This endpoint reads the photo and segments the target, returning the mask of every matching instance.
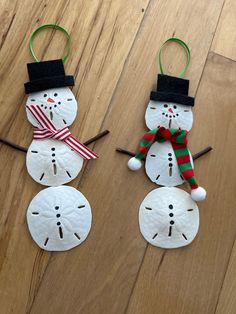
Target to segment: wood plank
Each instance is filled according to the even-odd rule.
[[[236,120],[236,108],[234,104],[236,95],[236,63],[211,52],[208,58],[196,99],[196,107],[194,108],[195,126],[192,132],[191,140],[196,146],[210,143],[214,148],[213,152],[196,162],[196,172],[198,180],[208,191],[208,199],[199,205],[201,220],[200,230],[197,238],[191,245],[186,248],[164,252],[153,247],[149,247],[132,296],[127,313],[155,313],[155,308],[161,313],[214,313],[221,287],[228,264],[229,259],[234,241],[236,217],[234,211],[234,205],[236,201],[234,190],[235,173],[234,168],[234,156],[236,149],[234,138],[234,132]],[[163,257],[162,262],[158,263],[160,253]]]
[[[215,314],[226,314],[224,313],[230,314],[234,314],[236,311],[236,301],[235,297],[236,281],[236,245],[234,242],[234,245],[230,259],[229,264],[225,278],[216,310]]]
[[[56,7],[54,2],[50,2],[43,15],[39,9],[39,16],[34,16],[36,24],[27,23],[27,32],[23,32],[24,36],[22,46],[18,48],[18,54],[13,58],[11,54],[13,41],[5,41],[5,48],[10,56],[6,61],[11,70],[9,74],[9,81],[1,84],[1,98],[10,93],[11,97],[8,107],[4,104],[1,110],[5,118],[1,134],[22,145],[28,145],[32,138],[32,128],[26,119],[24,106],[25,98],[23,90],[23,83],[27,80],[26,63],[31,61],[29,56],[28,47],[29,34],[36,26],[49,21],[55,21],[64,26],[73,34],[73,53],[66,66],[67,73],[75,73],[76,81],[75,93],[81,102],[78,119],[73,128],[73,134],[86,134],[82,137],[93,135],[99,130],[120,74],[144,14],[142,8],[146,8],[148,1],[144,0],[125,4],[119,1],[77,1],[57,2]],[[36,193],[43,188],[30,178],[25,168],[25,157],[22,153],[14,152],[9,148],[1,146],[1,162],[0,166],[1,180],[4,184],[4,188],[1,194],[1,206],[2,210],[0,214],[2,249],[0,253],[0,263],[2,267],[0,273],[0,291],[4,292],[0,295],[1,311],[5,313],[24,313],[29,311],[50,257],[50,253],[41,251],[32,240],[27,230],[25,219],[25,211],[30,201]],[[46,59],[55,58],[55,51],[61,51],[61,43],[58,39],[63,39],[60,33],[46,32],[39,35],[40,42],[35,42],[36,51],[42,56],[46,54]],[[11,36],[20,36],[18,28],[20,24],[18,20]],[[16,77],[22,79],[17,81],[16,90],[11,90],[11,85],[16,81]],[[80,93],[80,89],[87,90],[87,94]],[[76,179],[73,184],[77,186],[80,179]],[[22,19],[22,12],[18,13]],[[41,42],[46,43],[43,48]],[[66,44],[63,40],[63,49]],[[77,18],[80,11],[81,17]],[[22,104],[18,105],[21,98]],[[94,118],[94,123],[89,122]],[[29,5],[25,1],[25,6]],[[67,253],[62,253],[63,257]]]
[[[64,254],[53,254],[31,309],[31,313],[40,313],[44,310],[48,313],[124,313],[136,279],[137,273],[142,262],[146,246],[138,230],[137,209],[142,199],[153,187],[142,171],[134,174],[128,171],[126,165],[127,158],[115,153],[116,144],[133,150],[137,145],[138,140],[144,131],[143,118],[150,91],[155,84],[157,71],[156,62],[156,57],[161,40],[170,37],[173,33],[190,43],[193,53],[192,67],[188,75],[192,79],[191,93],[195,93],[203,68],[223,1],[197,2],[195,14],[186,1],[152,1],[147,9],[145,17],[126,63],[116,91],[113,95],[110,107],[103,124],[104,128],[110,129],[111,133],[107,139],[96,144],[96,151],[102,156],[96,164],[89,164],[79,189],[89,198],[93,209],[94,221],[92,231],[86,243],[79,248]],[[166,63],[175,70],[174,65],[176,61],[181,59],[182,52],[177,52],[175,60],[166,59]],[[203,39],[199,32],[199,18],[206,26]],[[156,263],[161,260],[162,252],[156,250]],[[177,29],[176,24],[177,17],[179,22]]]
[[[219,22],[212,46],[211,50],[217,53],[232,59],[236,61],[236,31],[235,33],[236,25],[236,2],[233,0],[226,0],[225,3]]]

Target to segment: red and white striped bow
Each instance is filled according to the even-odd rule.
[[[91,150],[83,144],[78,141],[71,133],[67,127],[57,130],[53,124],[48,118],[42,110],[39,105],[29,105],[31,106],[26,106],[33,116],[38,122],[42,128],[34,128],[33,138],[39,140],[45,139],[49,138],[63,141],[66,144],[79,154],[85,159],[95,159],[99,157]]]

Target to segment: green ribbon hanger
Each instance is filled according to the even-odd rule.
[[[41,31],[47,28],[54,28],[54,29],[62,31],[66,36],[68,39],[68,50],[64,57],[62,58],[63,62],[65,62],[70,54],[71,43],[71,39],[70,35],[65,28],[56,24],[45,24],[39,27],[31,33],[29,44],[29,48],[32,56],[35,60],[36,62],[40,62],[40,61],[37,57],[33,49],[33,41],[36,35]]]
[[[165,45],[171,42],[174,42],[178,44],[183,47],[186,53],[187,57],[187,61],[186,65],[184,69],[180,74],[178,77],[181,78],[184,76],[189,67],[191,55],[190,50],[188,46],[185,42],[178,38],[174,38],[174,37],[166,40],[161,47],[159,51],[158,60],[159,58],[159,65],[161,74],[165,74],[164,72],[164,68],[162,62],[162,51]]]

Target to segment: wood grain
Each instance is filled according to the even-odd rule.
[[[83,141],[95,135],[101,130],[109,129],[111,134],[93,144],[93,148],[100,156],[99,160],[86,163],[79,177],[69,184],[78,188],[89,199],[93,212],[93,224],[91,233],[85,243],[69,252],[51,253],[40,250],[31,239],[26,226],[25,215],[28,204],[35,194],[43,188],[30,178],[25,167],[25,154],[0,145],[0,177],[1,183],[0,210],[0,295],[1,313],[46,313],[113,314],[127,313],[144,314],[169,313],[232,313],[236,311],[233,292],[234,286],[235,248],[233,252],[235,222],[233,206],[235,202],[233,180],[235,172],[232,166],[234,146],[232,146],[235,122],[234,101],[235,97],[236,63],[215,53],[234,59],[232,55],[234,48],[233,35],[224,20],[234,6],[233,1],[213,0],[206,1],[162,0],[114,0],[15,1],[0,2],[2,26],[0,32],[0,111],[3,118],[0,125],[0,136],[23,146],[28,146],[32,138],[32,129],[25,116],[23,83],[27,81],[26,62],[32,62],[28,49],[28,42],[31,31],[45,22],[56,22],[68,29],[73,39],[72,54],[65,66],[67,74],[74,74],[76,81],[73,91],[79,102],[79,113],[71,129],[72,133]],[[211,144],[215,150],[196,161],[196,171],[200,183],[208,189],[208,200],[201,204],[201,227],[199,235],[193,244],[183,249],[167,251],[151,247],[144,241],[139,232],[137,214],[139,204],[147,193],[155,187],[148,179],[143,170],[132,174],[126,167],[127,157],[114,152],[117,145],[134,151],[139,139],[146,129],[144,123],[144,113],[150,92],[156,85],[157,66],[156,58],[159,47],[164,40],[172,36],[180,37],[190,45],[192,56],[191,65],[186,77],[191,80],[190,95],[196,95],[195,126],[190,136],[190,148],[194,153]],[[65,50],[66,42],[61,33],[50,30],[41,33],[35,41],[35,50],[42,59],[59,58]],[[174,45],[164,51],[166,70],[173,75],[181,71],[185,60],[184,52]],[[226,32],[224,50],[220,50],[222,35]],[[219,126],[224,130],[220,133]]]
[[[213,45],[211,50],[217,53],[232,59],[232,60],[236,61],[236,31],[235,33],[236,25],[236,2],[233,0],[226,0],[225,3],[219,22],[216,33],[214,37]]]
[[[236,305],[235,295],[236,283],[236,247],[234,242],[234,245],[230,259],[225,278],[222,288],[221,292],[216,309],[216,314],[225,314],[223,313],[231,314],[235,313]]]

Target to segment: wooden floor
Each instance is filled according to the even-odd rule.
[[[1,189],[0,216],[0,313],[65,314],[213,314],[236,314],[236,251],[235,236],[236,230],[235,161],[236,147],[235,140],[236,116],[236,0],[125,0],[42,0],[1,0],[0,5],[0,137],[27,147],[32,139],[32,128],[26,118],[24,106],[26,100],[23,85],[28,79],[25,63],[33,61],[29,53],[28,44],[31,31],[43,23],[58,23],[68,29],[73,39],[72,53],[65,66],[67,74],[75,74],[76,81],[73,90],[80,104],[78,116],[71,129],[73,134],[82,140],[86,140],[104,129],[109,129],[111,133],[91,146],[100,156],[99,160],[87,163],[79,177],[70,184],[80,190],[90,201],[93,211],[93,223],[91,232],[84,244],[68,252],[52,253],[40,250],[32,240],[27,229],[25,215],[29,202],[43,187],[33,181],[26,171],[25,154],[4,145],[0,145],[0,167]],[[172,36],[179,37],[190,45],[192,56],[191,65],[186,77],[191,81],[190,94],[196,97],[194,112],[195,124],[190,136],[190,147],[193,154],[211,144],[214,150],[195,162],[197,179],[208,191],[208,199],[199,205],[201,218],[200,230],[196,239],[190,246],[175,250],[162,250],[146,244],[139,231],[138,222],[138,208],[145,195],[156,186],[149,181],[143,170],[137,173],[129,172],[126,165],[128,157],[115,152],[116,145],[134,151],[141,136],[145,132],[144,114],[151,90],[156,87],[156,76],[159,71],[157,64],[157,52],[162,42]],[[44,60],[60,58],[67,43],[61,33],[49,30],[40,34],[35,42],[36,51]],[[171,46],[165,52],[165,63],[168,73],[175,75],[182,68],[186,57],[180,48]]]

